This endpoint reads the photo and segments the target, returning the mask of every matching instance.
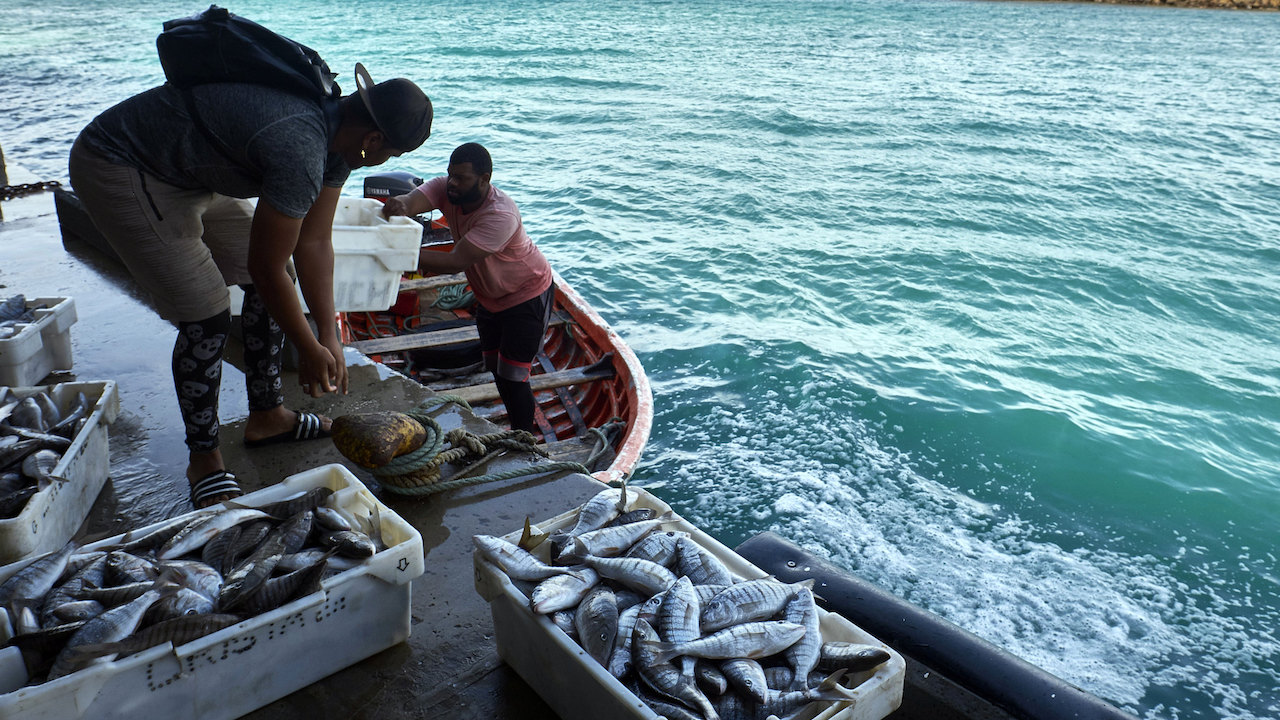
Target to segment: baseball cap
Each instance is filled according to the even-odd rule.
[[[404,152],[415,150],[429,137],[433,113],[431,101],[417,85],[405,78],[394,78],[374,85],[364,65],[356,62],[355,74],[358,93],[378,128],[387,139],[389,145]]]

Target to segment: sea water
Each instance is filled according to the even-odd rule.
[[[1280,579],[1276,551],[1280,493],[1280,278],[1280,14],[1084,4],[772,0],[380,2],[250,0],[229,7],[318,49],[352,91],[351,65],[361,60],[377,80],[402,75],[420,82],[435,102],[435,131],[424,147],[381,168],[441,174],[453,146],[479,140],[494,154],[494,182],[519,202],[527,228],[560,272],[630,342],[649,374],[656,400],[653,433],[634,481],[655,491],[686,517],[730,545],[769,529],[1143,718],[1272,718],[1280,716]],[[162,80],[153,45],[162,21],[202,10],[202,2],[0,1],[0,141],[8,158],[45,179],[65,179],[67,150],[79,129],[104,107]],[[360,194],[360,172],[346,190]]]

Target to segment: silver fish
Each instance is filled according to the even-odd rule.
[[[634,630],[633,653],[636,669],[641,678],[651,687],[661,693],[676,699],[690,707],[698,708],[706,720],[718,720],[719,716],[710,701],[691,678],[687,678],[669,661],[670,656],[664,654],[662,647],[670,644],[661,641],[656,630],[644,619],[638,619]]]
[[[241,527],[241,532],[229,549],[225,553],[221,569],[224,574],[228,574],[246,557],[258,548],[276,526],[272,521],[264,519],[247,523]]]
[[[552,560],[558,559],[563,551],[571,545],[573,538],[580,534],[602,528],[625,510],[626,504],[626,487],[625,482],[621,488],[609,488],[599,492],[579,507],[574,525],[567,529],[558,530],[549,535]]]
[[[356,530],[357,526],[340,511],[329,506],[322,505],[315,508],[316,515],[315,520],[318,526],[330,531]]]
[[[319,590],[327,561],[337,550],[331,549],[311,565],[265,581],[256,591],[251,594],[243,605],[244,611],[250,614],[257,614],[277,608],[296,598],[305,596]]]
[[[261,506],[257,508],[268,515],[278,518],[291,518],[305,511],[311,511],[323,504],[331,497],[334,491],[330,488],[321,486],[306,491],[286,499]],[[235,507],[234,501],[230,504]]]
[[[585,597],[588,591],[601,581],[598,573],[590,568],[584,568],[573,572],[553,576],[542,581],[534,588],[530,596],[531,608],[535,613],[545,614],[575,606]]]
[[[78,392],[75,400],[69,411],[57,422],[49,427],[49,433],[74,439],[80,426],[79,422],[88,415],[91,406],[84,392]]]
[[[106,587],[86,587],[79,592],[80,598],[98,601],[107,606],[114,606],[130,602],[154,587],[154,581],[142,581],[119,585],[114,585]]]
[[[355,530],[338,530],[325,532],[320,539],[322,545],[336,550],[338,554],[345,557],[362,559],[372,557],[377,551],[373,540],[362,532]]]
[[[817,607],[810,588],[801,588],[785,605],[783,611],[783,619],[804,626],[806,632],[799,640],[784,651],[784,657],[794,670],[794,679],[788,690],[795,691],[809,690],[808,676],[816,667],[820,658],[822,641]]]
[[[328,555],[327,551],[316,548],[311,548],[282,556],[276,567],[276,572],[287,573],[314,565],[323,556]],[[336,572],[341,572],[356,567],[362,563],[353,559],[336,556],[332,556],[327,559],[326,569]]]
[[[215,606],[215,600],[184,586],[172,594],[159,599],[148,610],[144,619],[144,625],[150,625],[180,617],[191,615],[202,615],[214,612]]]
[[[636,605],[620,612],[618,623],[618,630],[614,646],[609,658],[607,669],[615,678],[621,678],[627,675],[632,669],[632,637],[635,624],[640,616],[642,605]]]
[[[5,468],[21,462],[30,454],[41,448],[40,440],[27,439],[8,442],[0,446],[0,468]]]
[[[780,652],[798,640],[805,632],[804,626],[783,621],[761,621],[735,625],[698,639],[682,643],[664,643],[658,656],[662,661],[681,655],[687,655],[715,659],[747,658],[758,659]]]
[[[695,640],[701,636],[699,620],[700,616],[700,604],[690,579],[686,576],[681,576],[678,581],[667,590],[664,600],[657,614],[657,629],[661,638],[668,642],[678,644]],[[681,657],[681,672],[689,681],[693,681],[696,658],[689,656]]]
[[[155,564],[151,561],[128,552],[116,550],[108,553],[106,561],[107,582],[111,584],[123,584],[155,580],[159,576],[159,571]]]
[[[572,609],[553,612],[550,616],[551,622],[559,629],[576,642],[578,640],[575,619],[576,611]]]
[[[652,508],[639,508],[637,509],[628,511],[621,514],[612,520],[604,526],[605,528],[612,527],[655,519],[658,513]]]
[[[484,558],[499,567],[511,578],[529,581],[539,581],[558,574],[566,574],[573,571],[568,568],[548,565],[527,551],[501,538],[488,535],[473,535],[473,543]]]
[[[640,683],[631,691],[638,697],[652,710],[661,717],[667,720],[703,720],[702,716],[696,713],[651,689],[645,683]]]
[[[677,574],[688,576],[694,585],[731,585],[737,580],[725,564],[690,538],[686,537],[677,539],[677,547],[675,567]]]
[[[770,577],[734,584],[704,603],[701,620],[703,632],[711,632],[736,624],[769,618],[779,613],[787,601],[802,587],[812,587],[814,581],[810,579],[794,584],[784,584]]]
[[[0,435],[10,439],[5,444],[10,444],[16,440],[32,440],[37,441],[37,449],[48,449],[61,453],[70,447],[72,441],[68,438],[51,432],[41,432],[31,429],[6,425],[0,425]]]
[[[42,414],[42,419],[47,430],[57,424],[61,419],[62,415],[56,403],[48,393],[42,390],[32,396],[40,407]]]
[[[160,589],[152,589],[131,602],[111,609],[87,622],[68,640],[67,644],[57,656],[47,678],[52,680],[96,662],[109,660],[115,656],[110,654],[86,660],[83,656],[78,656],[75,650],[78,646],[95,643],[105,643],[120,640],[134,632],[147,609],[162,596]]]
[[[696,681],[700,687],[710,690],[712,694],[719,696],[728,691],[728,680],[715,664],[703,659],[697,659],[694,674]]]
[[[757,708],[758,717],[777,716],[788,715],[798,709],[816,700],[826,700],[837,701],[853,699],[857,697],[837,681],[844,675],[845,670],[838,670],[824,679],[815,687],[800,691],[771,691],[766,700]]]
[[[90,620],[102,614],[106,610],[99,601],[87,600],[77,600],[77,601],[61,603],[52,613],[52,619],[56,620],[54,624],[73,623],[78,620]]]
[[[226,563],[226,559],[230,551],[235,545],[243,530],[242,525],[236,525],[222,531],[205,543],[201,550],[201,561],[213,568],[223,572]]]
[[[192,523],[196,519],[187,515],[183,515],[154,526],[126,532],[117,543],[113,544],[113,549],[128,552],[142,552],[159,547],[165,543],[186,526]],[[220,509],[212,508],[196,511],[201,516],[212,515]]]
[[[620,555],[649,533],[667,523],[672,521],[675,516],[673,512],[667,512],[661,517],[651,520],[604,528],[577,535],[575,540],[557,558],[557,562],[563,562],[567,559],[575,560],[580,558],[582,554],[589,554],[598,557],[612,557]]]
[[[228,528],[249,521],[268,517],[266,513],[259,510],[245,508],[243,509],[227,509],[206,517],[200,517],[174,535],[157,553],[156,557],[161,560],[168,560],[177,558],[199,549],[219,533]]]
[[[59,453],[46,449],[40,449],[23,459],[22,470],[23,474],[36,481],[38,488],[43,489],[56,482],[62,482],[63,478],[53,476],[53,471],[62,457]]]
[[[80,645],[76,653],[93,657],[115,654],[121,656],[133,654],[162,643],[169,642],[178,647],[186,643],[235,624],[241,621],[241,617],[233,614],[207,614],[195,616],[185,616],[163,621],[143,628],[116,642]]]
[[[218,606],[224,612],[231,610],[251,596],[271,575],[273,570],[283,556],[298,551],[311,531],[314,513],[308,509],[293,516],[271,531],[263,541],[244,562],[227,575],[219,597]]]
[[[28,397],[21,400],[11,411],[8,420],[11,425],[24,427],[39,432],[45,432],[49,427],[44,418],[44,413],[40,403],[33,397]]]
[[[94,553],[95,558],[76,571],[72,572],[70,578],[55,587],[45,596],[41,611],[41,622],[44,627],[56,624],[55,616],[60,606],[79,600],[79,593],[87,587],[97,587],[103,585],[106,569],[106,553]],[[65,572],[71,571],[69,566]]]
[[[728,585],[695,585],[695,590],[698,594],[700,603],[704,605],[721,592],[728,588]]]
[[[870,670],[889,660],[891,656],[887,650],[877,646],[839,641],[828,641],[821,644],[818,668],[825,670],[845,669],[852,673]]]
[[[598,493],[580,507],[574,526],[568,531],[570,535],[577,536],[583,533],[599,529],[625,511],[627,503],[626,484],[619,488],[609,488]]]
[[[579,642],[591,657],[603,666],[607,666],[609,655],[613,647],[618,628],[619,616],[613,591],[606,586],[596,585],[587,594],[579,605],[575,614],[575,623]]]
[[[628,557],[636,557],[654,562],[670,568],[675,564],[678,539],[691,537],[688,532],[670,530],[650,533],[634,545],[624,554]]]
[[[764,703],[769,689],[766,678],[765,671],[758,661],[746,658],[733,658],[721,662],[720,669],[733,687],[741,694],[757,703]]]
[[[0,606],[6,606],[12,603],[32,603],[43,600],[44,596],[51,590],[65,569],[69,559],[76,546],[74,542],[69,542],[60,550],[45,554],[32,561],[0,584]]]
[[[162,574],[166,573],[175,582],[208,598],[214,599],[218,597],[223,581],[221,573],[207,564],[199,561],[189,560],[171,560],[159,563],[158,567]]]
[[[651,596],[662,592],[675,584],[677,578],[671,571],[659,564],[637,558],[601,558],[585,555],[582,563],[594,569],[603,577],[611,579],[637,591]]]

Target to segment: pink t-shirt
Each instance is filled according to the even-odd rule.
[[[446,192],[447,177],[441,176],[428,181],[417,188],[444,217],[456,242],[464,238],[477,247],[491,253],[465,271],[472,290],[483,307],[492,312],[499,312],[539,296],[549,288],[553,280],[550,264],[525,232],[517,206],[509,196],[491,185],[488,196],[477,210],[465,215],[448,200]]]

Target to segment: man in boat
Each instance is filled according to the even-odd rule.
[[[220,453],[218,411],[222,358],[231,324],[228,284],[238,284],[244,291],[242,321],[249,414],[245,428],[245,446],[326,437],[330,419],[285,408],[281,379],[283,341],[286,335],[298,352],[298,383],[311,397],[347,390],[347,375],[334,307],[332,225],[341,190],[352,168],[374,166],[421,146],[430,133],[433,107],[421,88],[401,77],[374,85],[362,65],[356,64],[358,94],[343,97],[328,105],[261,84],[229,83],[195,84],[186,93],[167,83],[130,98],[98,115],[81,133],[70,152],[71,183],[94,223],[162,314],[179,328],[171,363],[190,457],[186,473],[194,506],[204,507],[242,494]],[[297,297],[292,278],[294,265],[300,288],[317,326],[314,335]]]
[[[390,198],[384,205],[385,215],[415,215],[440,209],[452,233],[454,245],[448,253],[425,249],[420,252],[419,272],[449,274],[464,272],[478,303],[475,318],[485,365],[493,375],[512,429],[534,432],[535,401],[529,380],[532,363],[540,350],[550,316],[554,292],[552,271],[548,262],[524,230],[516,203],[506,194],[490,184],[493,164],[487,149],[476,143],[466,143],[452,151],[446,176],[435,177],[406,194]]]

